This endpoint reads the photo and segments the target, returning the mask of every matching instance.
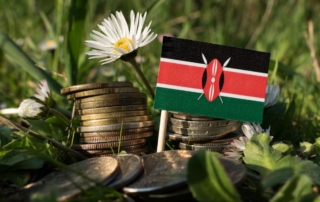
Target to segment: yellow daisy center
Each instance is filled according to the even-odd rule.
[[[132,40],[128,38],[122,38],[120,39],[115,43],[114,42],[114,47],[120,48],[126,50],[128,53],[129,51],[128,43],[126,42],[129,42],[132,47]],[[116,53],[120,53],[119,52],[115,50]]]

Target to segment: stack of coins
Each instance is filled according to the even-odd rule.
[[[74,144],[72,148],[89,157],[106,156],[112,155],[124,150],[128,153],[138,154],[149,151],[146,145],[146,138],[152,136],[153,132],[154,122],[147,108],[147,98],[146,94],[139,92],[139,89],[133,86],[132,82],[111,82],[107,83],[95,83],[72,86],[62,89],[61,94],[67,95],[67,99],[74,100],[74,107],[75,113],[80,121],[80,125],[77,129],[80,137],[80,143]]]
[[[231,142],[236,138],[240,137],[241,135],[238,130],[240,125],[238,121],[211,118],[209,117],[199,116],[175,112],[171,112],[172,116],[168,119],[167,132],[167,136],[170,140],[177,141],[179,144],[180,149],[197,151],[200,150],[206,150],[218,152],[221,152],[225,149],[231,147]]]

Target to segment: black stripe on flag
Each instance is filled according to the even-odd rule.
[[[263,73],[268,73],[268,69],[270,57],[270,53],[262,52],[240,48],[207,43],[189,40],[170,37],[165,36],[163,40],[162,53],[161,57],[171,59],[205,64],[202,58],[202,53],[206,58],[208,63],[215,58],[219,60],[222,66],[225,61],[231,57],[231,59],[226,67],[232,68],[251,71]]]

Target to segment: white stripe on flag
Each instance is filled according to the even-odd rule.
[[[165,88],[177,90],[186,91],[198,93],[203,93],[203,90],[201,89],[192,88],[177,86],[165,84],[157,83],[157,86],[155,87]]]
[[[206,64],[190,62],[178,60],[165,58],[161,58],[160,61],[162,62],[166,62],[171,63],[184,65],[197,67],[202,68],[206,68],[207,65]],[[228,67],[223,67],[223,71],[233,72],[238,73],[252,75],[266,77],[269,75],[266,73],[257,72],[245,70],[239,69]]]
[[[206,68],[207,65],[206,64],[198,63],[184,61],[172,59],[165,58],[161,58],[160,60],[161,62],[165,62],[179,64],[183,65],[192,66],[203,68]]]
[[[256,76],[267,77],[268,75],[267,73],[257,72],[245,70],[232,68],[228,67],[223,67],[224,72],[225,71],[238,73],[252,75]]]
[[[163,88],[171,89],[175,90],[179,90],[184,91],[198,93],[203,93],[203,90],[201,89],[191,88],[178,86],[165,84],[157,83],[156,87]],[[263,98],[259,98],[250,96],[246,96],[242,95],[234,94],[220,92],[219,96],[223,97],[227,97],[241,99],[255,101],[259,102],[263,102],[266,100]]]
[[[236,94],[225,93],[221,92],[219,95],[223,97],[227,97],[241,99],[250,100],[260,102],[264,102],[265,100],[264,98],[260,98],[249,96],[240,95]]]

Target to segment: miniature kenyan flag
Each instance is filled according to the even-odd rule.
[[[154,108],[164,110],[181,112],[198,115],[227,119],[260,123],[262,122],[264,104],[268,74],[268,69],[270,57],[270,53],[261,52],[239,48],[206,43],[188,40],[169,37],[164,37],[157,84]]]

